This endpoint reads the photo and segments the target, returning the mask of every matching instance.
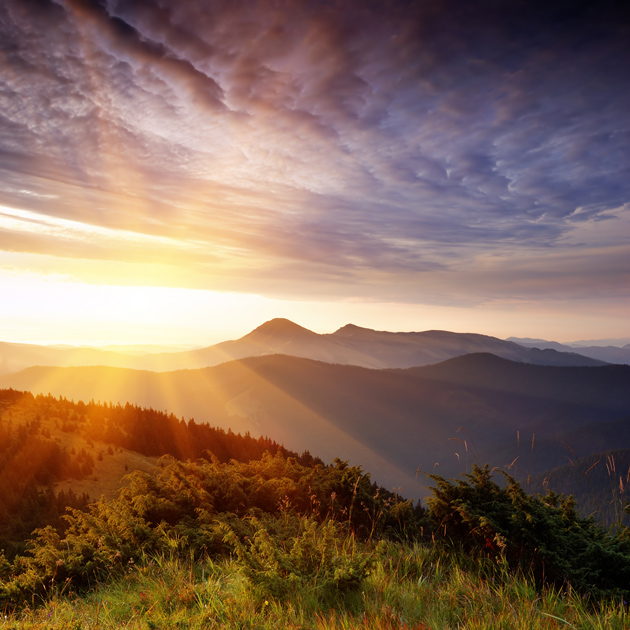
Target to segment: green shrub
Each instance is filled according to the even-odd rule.
[[[274,516],[280,524],[286,521],[288,512],[307,517],[314,523],[336,520],[353,533],[343,544],[354,544],[354,536],[377,538],[386,534],[402,538],[415,528],[416,516],[411,504],[375,486],[361,469],[336,460],[333,466],[307,467],[279,454],[246,464],[239,462],[224,464],[217,461],[180,462],[171,457],[161,458],[156,475],[137,471],[128,476],[127,483],[115,500],[92,503],[87,511],[73,510],[65,518],[68,524],[64,536],[50,527],[36,530],[28,555],[16,558],[7,581],[0,585],[0,603],[25,601],[35,594],[45,597],[61,589],[79,591],[107,578],[113,572],[119,573],[148,554],[219,556],[230,551],[223,540],[222,524],[227,524],[242,539],[256,535],[256,520],[249,520],[247,516],[258,515],[270,527]],[[361,557],[345,548],[336,559],[324,558],[338,573],[332,581],[341,592],[364,575]],[[304,555],[311,536],[319,536],[318,542],[332,554],[332,538],[339,525],[323,525],[321,530],[299,532],[296,554],[302,545]]]
[[[224,526],[225,540],[234,547],[240,565],[254,591],[262,598],[269,597],[281,599],[308,591],[320,601],[331,601],[352,591],[357,591],[374,566],[379,553],[379,548],[369,548],[357,542],[353,534],[346,532],[340,524],[330,520],[320,523],[311,518],[285,514],[284,518],[268,519],[249,518],[255,531],[248,541],[242,541],[230,527]]]
[[[561,588],[568,583],[574,588],[598,598],[617,595],[627,599],[630,594],[630,540],[625,529],[615,532],[599,528],[592,519],[581,518],[577,512],[573,499],[552,493],[534,496],[527,495],[512,477],[505,475],[506,487],[500,487],[492,478],[492,470],[475,466],[472,473],[465,476],[464,480],[454,481],[431,475],[437,486],[428,502],[436,536],[462,547],[469,554],[486,555],[504,560],[512,567],[518,566],[534,576],[538,584],[550,583]]]

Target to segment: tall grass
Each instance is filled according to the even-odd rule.
[[[292,592],[290,598],[263,598],[246,577],[237,559],[195,561],[189,558],[159,555],[145,557],[116,578],[99,584],[81,598],[68,598],[59,593],[39,607],[27,607],[0,622],[1,629],[57,628],[77,630],[81,628],[142,630],[174,628],[203,629],[279,629],[348,630],[405,628],[409,630],[536,630],[559,629],[591,630],[595,629],[622,630],[630,627],[630,616],[626,602],[613,602],[595,609],[577,594],[549,589],[540,592],[527,576],[503,568],[491,570],[483,559],[472,560],[460,552],[444,553],[428,545],[387,543],[375,559],[374,568],[355,592],[343,593],[321,606],[316,594],[307,589]]]

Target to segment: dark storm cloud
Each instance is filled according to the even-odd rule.
[[[0,187],[1,202],[113,228],[129,228],[156,235],[172,233],[214,249],[246,256],[272,274],[296,268],[313,282],[389,273],[390,284],[447,269],[460,269],[493,252],[500,261],[515,251],[568,251],[563,239],[580,225],[628,212],[630,147],[630,31],[621,4],[585,2],[368,2],[175,2],[170,0],[21,2],[10,0],[0,10],[3,26],[0,74],[0,167],[6,187]],[[576,275],[587,269],[570,255]],[[542,291],[545,279],[531,273]],[[608,270],[621,281],[622,271]],[[47,203],[45,193],[59,198]]]

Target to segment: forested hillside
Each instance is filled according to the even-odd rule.
[[[121,486],[123,474],[134,470],[127,465],[112,469],[104,464],[120,455],[121,449],[155,457],[168,454],[180,459],[213,458],[220,462],[258,460],[267,452],[279,452],[306,464],[318,463],[307,453],[300,455],[291,452],[272,440],[241,435],[177,418],[173,415],[129,405],[111,405],[77,402],[12,390],[0,390],[0,513],[4,515],[0,523],[0,547],[10,557],[24,550],[24,542],[35,528],[50,524],[63,529],[65,523],[61,518],[67,507],[84,508],[91,498],[86,492],[74,492],[76,487],[87,489],[92,500],[98,499],[105,487]]]

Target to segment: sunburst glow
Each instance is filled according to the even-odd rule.
[[[3,3],[0,27],[7,52],[0,61],[0,274],[8,304],[1,315],[5,341],[89,342],[158,340],[201,344],[238,336],[273,316],[287,317],[322,333],[351,322],[377,329],[416,330],[436,328],[567,340],[627,335],[630,187],[626,170],[630,106],[624,60],[630,60],[623,22],[612,8],[593,15],[577,6],[570,21],[520,5],[512,13],[491,2],[433,6],[429,3],[339,4],[288,3],[282,10],[261,2],[245,9],[228,4],[47,1],[36,7],[13,0]]]

